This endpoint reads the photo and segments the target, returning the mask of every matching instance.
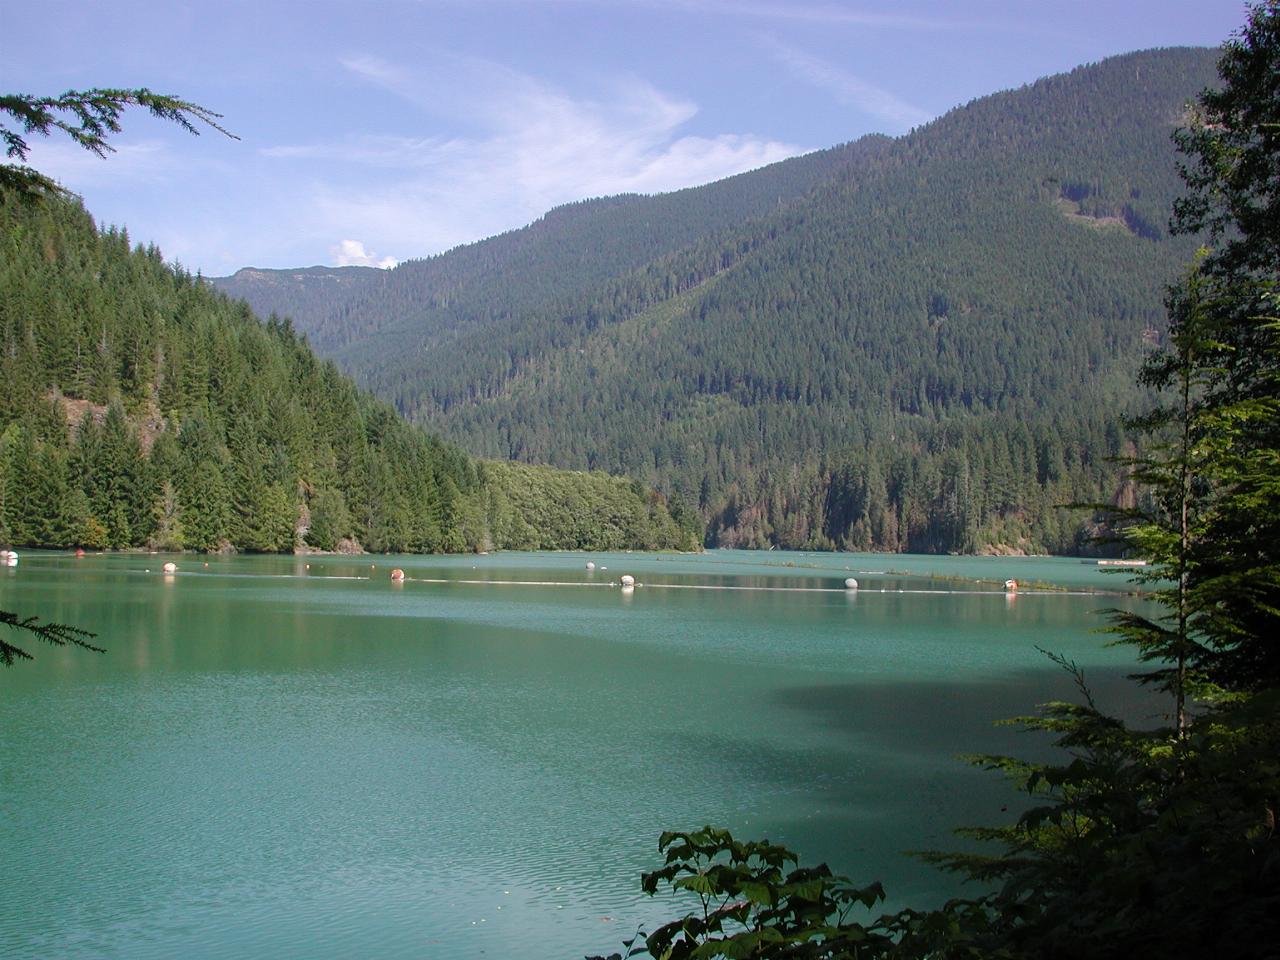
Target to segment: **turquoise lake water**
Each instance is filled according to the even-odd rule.
[[[85,958],[576,957],[615,950],[638,926],[673,911],[639,893],[639,872],[655,867],[658,832],[710,823],[784,843],[856,879],[885,881],[893,905],[926,905],[958,891],[954,880],[901,855],[905,849],[954,848],[953,827],[1006,819],[1020,799],[998,779],[953,759],[971,751],[1043,753],[1044,743],[993,722],[1071,693],[1070,679],[1035,648],[1059,651],[1081,664],[1103,705],[1139,718],[1156,709],[1118,679],[1133,664],[1130,652],[1105,646],[1100,608],[1143,604],[1123,579],[1076,560],[930,557],[713,551],[704,555],[507,553],[475,557],[221,557],[24,553],[17,567],[0,568],[0,608],[94,629],[106,655],[22,642],[38,659],[0,672],[0,865],[7,904],[0,914],[0,957]],[[1068,588],[1007,597],[1001,585],[1009,577]],[[628,593],[614,585],[624,572],[640,583]],[[392,566],[406,570],[406,584],[389,581]]]

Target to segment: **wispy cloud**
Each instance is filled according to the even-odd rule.
[[[731,16],[788,21],[861,26],[879,28],[917,30],[948,30],[959,26],[961,22],[949,17],[921,16],[865,9],[836,4],[815,4],[763,2],[730,2],[726,0],[640,0],[645,5],[674,8],[722,16]]]
[[[156,141],[143,141],[116,145],[106,160],[72,143],[61,141],[38,141],[32,144],[31,163],[43,172],[78,189],[106,182],[118,182],[122,180],[148,180],[184,171],[184,163],[167,144]]]
[[[402,257],[426,255],[530,222],[555,205],[582,198],[628,192],[660,192],[711,181],[802,153],[800,146],[742,133],[707,136],[682,135],[681,128],[698,112],[695,104],[632,77],[598,84],[590,98],[577,97],[539,79],[493,63],[461,57],[432,57],[433,70],[416,71],[364,55],[341,62],[352,77],[415,105],[425,114],[448,114],[455,123],[465,122],[465,134],[446,137],[362,136],[331,142],[277,145],[260,151],[263,157],[284,162],[315,161],[324,163],[324,180],[313,184],[307,232],[363,238]]]
[[[615,10],[625,8],[661,11],[665,10],[735,19],[764,19],[784,21],[851,25],[890,29],[925,30],[948,30],[978,25],[973,22],[946,16],[928,16],[884,11],[869,3],[853,5],[838,3],[798,3],[739,0],[434,0],[441,4],[473,6],[480,3],[492,6],[533,7],[593,6]]]
[[[262,148],[259,152],[261,156],[273,159],[308,161],[361,165],[369,167],[404,168],[427,166],[451,150],[449,142],[439,139],[404,137],[387,135],[358,137],[340,142],[285,145]]]
[[[828,92],[840,102],[847,104],[890,124],[892,133],[903,132],[931,120],[932,114],[901,99],[889,91],[853,74],[839,66],[772,37],[762,36],[758,39],[773,57],[799,79]]]

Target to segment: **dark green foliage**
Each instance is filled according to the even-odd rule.
[[[871,138],[700,188],[657,197],[621,197],[563,207],[525,229],[347,284],[326,311],[297,302],[297,320],[325,353],[405,414],[482,455],[625,473],[699,507],[716,544],[968,552],[1002,545],[1031,552],[1079,550],[1088,540],[1090,521],[1060,513],[1057,503],[1109,501],[1125,487],[1124,474],[1107,459],[1126,453],[1122,419],[1146,404],[1135,377],[1145,351],[1164,336],[1163,291],[1194,246],[1164,229],[1180,186],[1170,133],[1193,96],[1212,79],[1213,51],[1177,49],[1127,55],[973,102],[899,139]],[[259,283],[269,304],[285,280],[271,275]]]
[[[926,958],[1012,958],[1018,955],[994,943],[991,914],[981,901],[952,901],[941,910],[922,912],[909,909],[875,918],[869,914],[886,896],[878,882],[860,888],[825,866],[801,867],[794,852],[768,841],[738,841],[729,832],[708,826],[696,831],[662,833],[658,852],[665,852],[666,866],[642,876],[642,889],[652,897],[666,886],[675,894],[687,894],[698,900],[699,908],[646,934],[642,931],[624,943],[625,957],[646,955],[663,960],[709,960],[713,958],[765,960],[922,960]],[[595,957],[587,960],[624,960],[621,952],[607,958]]]
[[[675,960],[710,957],[791,957],[800,958],[880,956],[892,942],[883,932],[848,921],[854,908],[870,909],[885,897],[879,883],[860,890],[825,867],[797,868],[795,853],[767,841],[740,842],[726,832],[709,826],[693,832],[664,832],[657,847],[666,857],[666,866],[643,876],[642,889],[652,897],[663,886],[696,896],[702,909],[661,927],[646,937],[642,948],[628,944],[629,956],[638,953]]]
[[[933,856],[933,860],[998,889],[978,902],[988,917],[984,943],[1027,958],[1205,956],[1260,958],[1274,956],[1275,937],[1280,930],[1280,844],[1274,826],[1276,800],[1280,793],[1280,703],[1273,692],[1200,716],[1181,739],[1173,726],[1138,732],[1099,712],[1085,692],[1085,703],[1048,703],[1040,716],[1019,721],[1031,728],[1054,732],[1068,756],[1058,764],[1036,765],[1005,758],[983,758],[986,765],[1018,779],[1036,803],[1012,827],[968,832],[1004,848],[999,856]]]
[[[132,248],[122,231],[98,231],[79,205],[54,198],[34,205],[11,191],[0,191],[0,371],[7,388],[0,395],[0,534],[7,543],[38,545],[286,552],[305,542],[318,549],[335,549],[345,539],[375,551],[454,551],[512,546],[670,547],[691,543],[661,502],[625,481],[579,474],[516,472],[477,463],[457,449],[404,423],[391,409],[360,392],[332,364],[319,361],[289,323],[273,317],[264,323],[198,279],[167,266],[154,248]],[[490,521],[490,504],[504,511],[500,530]]]

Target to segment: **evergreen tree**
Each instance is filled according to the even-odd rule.
[[[1175,317],[1174,335],[1202,343],[1196,371],[1203,380],[1203,426],[1196,438],[1210,456],[1212,501],[1206,506],[1204,550],[1196,550],[1190,584],[1207,611],[1203,625],[1211,651],[1206,664],[1215,679],[1232,687],[1270,687],[1280,678],[1280,614],[1280,480],[1276,468],[1280,447],[1280,241],[1280,3],[1270,0],[1253,7],[1247,25],[1226,46],[1220,65],[1223,88],[1204,92],[1190,126],[1178,134],[1179,148],[1188,159],[1185,171],[1190,194],[1177,207],[1176,228],[1183,231],[1207,230],[1213,244],[1201,264],[1198,303]],[[1153,382],[1167,387],[1173,375],[1166,371]],[[1237,545],[1231,552],[1216,548],[1220,542]]]
[[[329,488],[323,488],[313,497],[310,508],[310,524],[306,538],[308,543],[318,549],[328,551],[334,550],[340,540],[352,534],[352,521],[341,491]]]

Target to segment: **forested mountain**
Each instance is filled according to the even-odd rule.
[[[711,525],[711,543],[925,550],[1020,549],[1066,551],[1082,547],[1081,519],[1053,505],[1127,496],[1123,475],[1106,461],[1126,449],[1120,418],[1138,401],[1133,374],[1143,353],[1164,331],[1163,290],[1191,255],[1194,240],[1169,237],[1165,224],[1180,186],[1171,136],[1189,100],[1214,80],[1215,50],[1177,49],[1128,54],[970,103],[899,139],[875,137],[700,188],[656,197],[622,197],[562,207],[528,228],[395,269],[350,287],[324,310],[297,313],[296,322],[321,350],[402,412],[481,455],[624,472],[697,505]]]
[[[409,338],[416,350],[425,348],[430,338],[451,338],[470,327],[507,323],[532,311],[573,310],[584,294],[607,280],[793,201],[853,157],[875,149],[874,139],[786,161],[702,187],[655,196],[625,195],[568,204],[554,209],[529,226],[425,260],[409,261],[392,270],[351,275],[343,268],[261,271],[248,268],[210,282],[230,295],[245,298],[259,313],[288,312],[322,353],[332,354],[350,345],[350,355],[376,366]],[[314,297],[326,272],[344,283],[328,291],[328,302]],[[390,336],[386,350],[366,343],[367,336]],[[366,362],[359,360],[353,369],[365,369]]]
[[[680,528],[659,496],[624,478],[482,462],[404,422],[389,406],[358,390],[331,362],[321,361],[285,320],[259,321],[248,308],[165,263],[156,248],[133,248],[122,230],[99,231],[80,205],[50,196],[37,201],[0,190],[0,506],[0,541],[12,544],[173,549],[287,551],[301,546],[410,552],[493,548],[600,548],[696,546],[701,525]]]

